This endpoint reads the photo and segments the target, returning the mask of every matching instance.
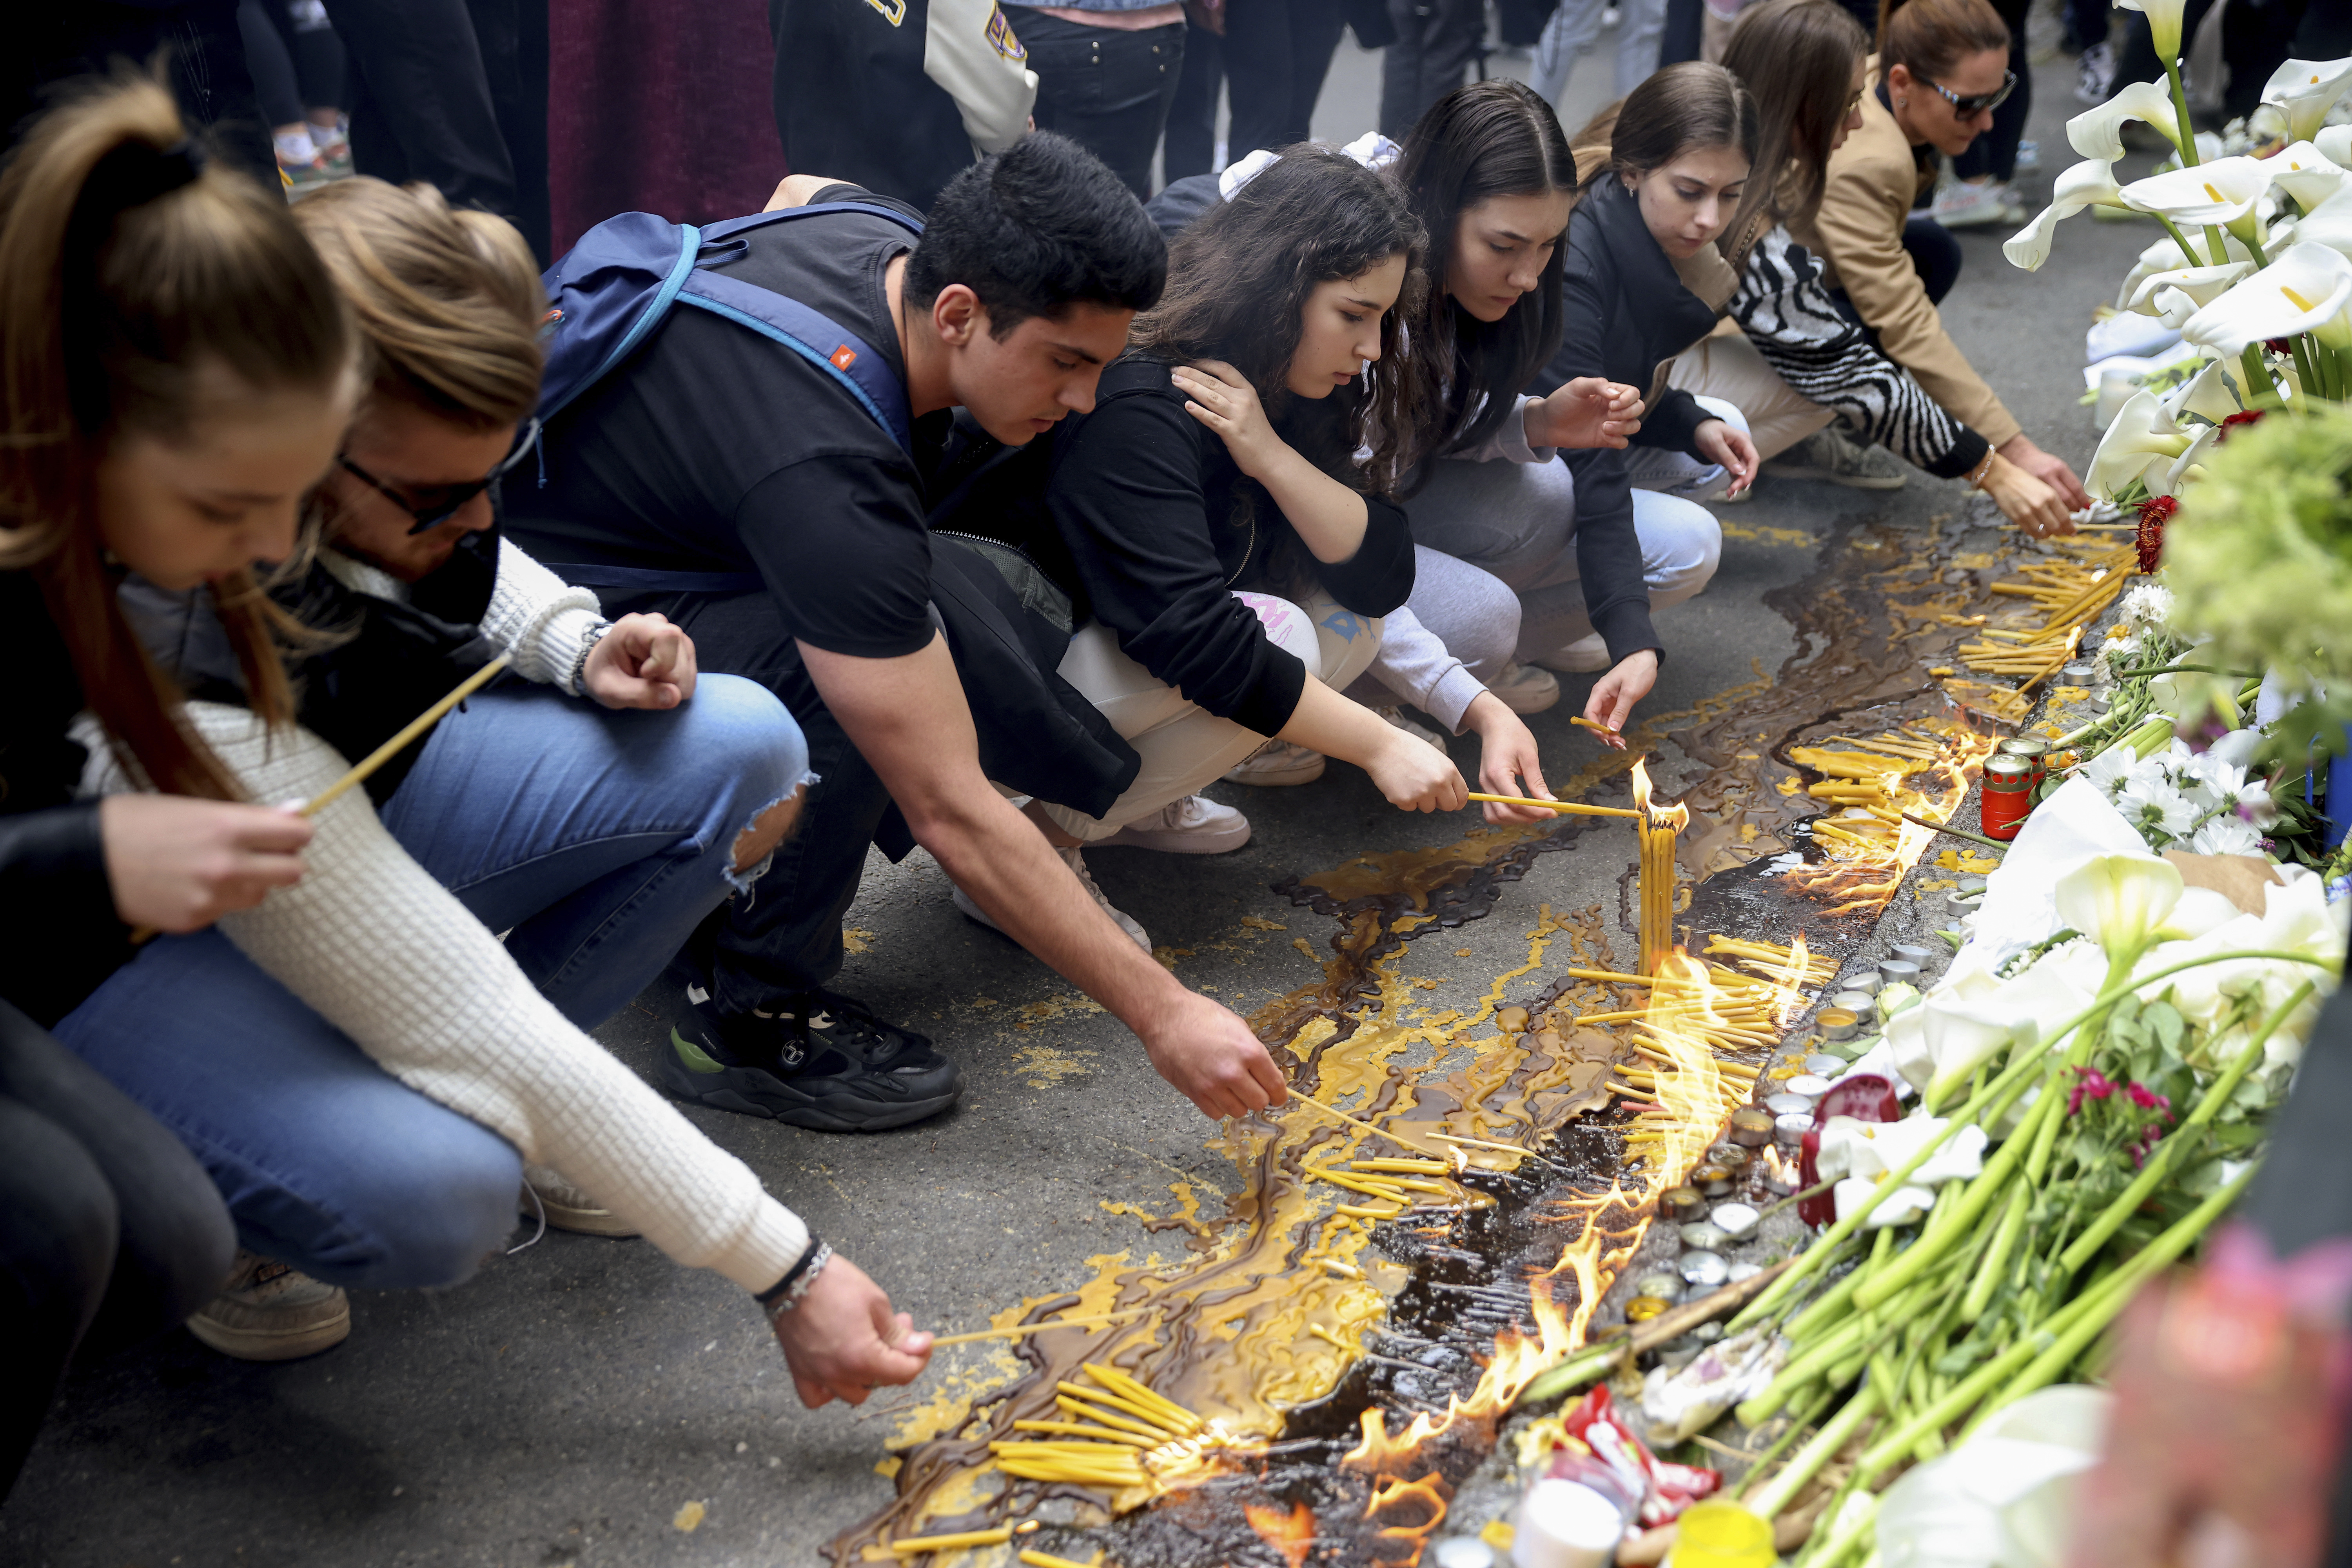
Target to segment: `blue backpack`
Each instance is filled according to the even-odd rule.
[[[825,372],[904,447],[911,447],[911,421],[904,387],[878,353],[852,331],[798,301],[710,268],[744,255],[742,236],[757,228],[824,214],[861,212],[888,219],[919,237],[923,226],[901,213],[873,204],[841,201],[758,214],[705,227],[677,224],[643,212],[624,213],[593,227],[542,277],[551,304],[543,331],[546,357],[538,415],[547,422],[626,358],[676,304],[697,307],[737,322],[782,344]]]

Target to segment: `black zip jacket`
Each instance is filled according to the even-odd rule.
[[[1545,395],[1578,376],[1601,376],[1649,391],[1660,363],[1679,353],[1712,331],[1717,313],[1682,283],[1671,261],[1648,231],[1635,198],[1616,178],[1603,178],[1578,205],[1563,264],[1563,335],[1561,348],[1528,390]],[[1614,662],[1643,647],[1661,647],[1650,622],[1622,450],[1599,448],[1561,453],[1575,478],[1578,549],[1590,616]],[[1710,416],[1685,390],[1667,389],[1646,408],[1633,444],[1691,452],[1697,426]]]
[[[1201,708],[1270,736],[1288,723],[1305,685],[1304,664],[1267,638],[1255,613],[1231,595],[1236,589],[1293,596],[1300,588],[1285,577],[1302,569],[1347,611],[1381,616],[1403,605],[1414,582],[1412,541],[1403,510],[1369,495],[1366,535],[1353,558],[1336,564],[1314,561],[1264,489],[1240,473],[1221,437],[1186,412],[1165,360],[1139,353],[1122,358],[1103,373],[1093,412],[1070,418],[1018,454],[962,460],[951,450],[943,500],[929,518],[934,528],[981,535],[1015,545],[1071,596],[1076,624],[1095,618],[1116,633],[1124,652]],[[1335,405],[1299,399],[1277,425],[1297,446],[1320,420],[1339,418]]]

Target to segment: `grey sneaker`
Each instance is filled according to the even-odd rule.
[[[549,1228],[614,1238],[635,1237],[641,1233],[551,1167],[539,1164],[525,1164],[523,1190],[519,1196],[518,1210],[528,1219],[543,1215]]]
[[[1140,924],[1113,906],[1092,878],[1084,862],[1080,847],[1073,847],[1055,851],[1067,863],[1083,889],[1112,920],[1130,938],[1148,954],[1153,952],[1150,938]],[[971,920],[1003,935],[1003,929],[959,887],[952,887],[951,900],[958,910]]]
[[[331,1349],[349,1337],[352,1323],[346,1291],[293,1270],[289,1266],[240,1249],[229,1279],[219,1295],[187,1322],[188,1330],[202,1342],[226,1355],[250,1362],[278,1362],[301,1358]]]
[[[1775,478],[1820,479],[1860,489],[1888,490],[1904,488],[1908,472],[1899,459],[1876,446],[1862,447],[1848,439],[1833,424],[1760,466],[1762,474]]]
[[[2011,202],[2005,186],[2001,182],[1989,180],[1979,182],[1955,181],[1937,190],[1931,211],[1934,220],[1948,229],[2004,223]]]
[[[1227,771],[1223,777],[1228,782],[1267,787],[1303,785],[1316,782],[1323,775],[1328,761],[1320,752],[1274,738],[1249,757]]]
[[[1527,715],[1543,711],[1557,704],[1561,693],[1556,675],[1539,666],[1514,662],[1506,666],[1487,689],[1517,714]]]

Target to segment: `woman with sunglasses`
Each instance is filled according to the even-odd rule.
[[[2012,91],[2009,30],[1986,0],[1887,0],[1880,19],[1876,55],[1861,101],[1861,124],[1830,158],[1819,208],[1811,223],[1790,226],[1794,238],[1824,264],[1825,279],[1839,308],[1870,332],[1887,357],[1911,374],[1948,415],[1983,435],[1998,456],[2053,489],[2070,509],[2085,508],[2091,500],[2067,464],[2036,446],[1948,335],[1936,307],[1957,280],[1961,258],[1956,240],[1930,217],[1912,210],[1935,182],[1938,154],[1958,155],[1992,127],[1993,110]],[[1971,485],[1982,485],[1986,475],[1968,475]]]

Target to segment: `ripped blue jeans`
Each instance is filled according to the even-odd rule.
[[[381,816],[404,847],[506,943],[525,973],[572,1022],[592,1028],[653,981],[705,914],[766,868],[732,871],[734,839],[768,806],[808,782],[808,751],[799,728],[775,696],[751,680],[704,673],[690,701],[670,712],[612,711],[538,686],[480,694],[441,723]],[[336,1284],[383,1289],[444,1285],[465,1279],[515,1225],[521,1160],[500,1135],[400,1083],[214,930],[154,940],[56,1027],[55,1036],[170,1129],[200,1158],[227,1204],[243,1246]]]

